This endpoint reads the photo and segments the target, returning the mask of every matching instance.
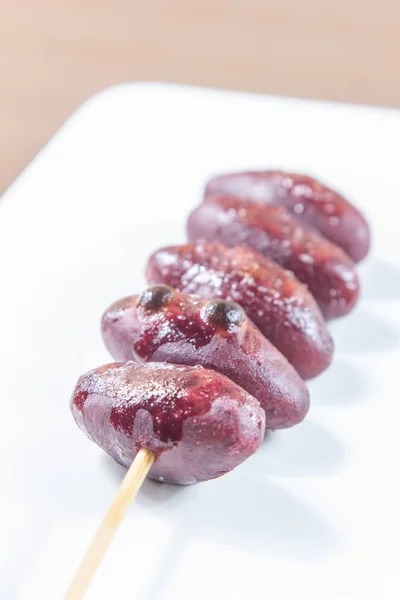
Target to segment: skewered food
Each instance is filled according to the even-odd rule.
[[[369,227],[365,218],[348,200],[338,193],[310,176],[276,170],[254,171],[224,174],[213,178],[208,183],[205,190],[205,197],[216,195],[232,195],[242,198],[286,207],[301,221],[316,228],[327,238],[342,248],[354,262],[358,262],[364,258],[369,251],[370,243],[370,234]]]
[[[125,298],[115,303],[107,309],[102,318],[102,331],[104,340],[113,358],[119,361],[135,360],[139,362],[150,361],[201,366],[219,371],[259,400],[266,415],[266,427],[270,429],[289,427],[301,421],[306,415],[309,405],[309,393],[299,375],[283,356],[261,333],[247,317],[243,309],[236,303],[221,299],[205,300],[197,296],[184,294],[164,285],[153,285],[139,295]]]
[[[152,284],[165,284],[189,294],[197,294],[207,299],[222,298],[236,302],[241,305],[249,317],[267,339],[281,352],[294,367],[303,379],[314,377],[323,371],[331,362],[333,350],[333,344],[319,309],[310,293],[290,272],[285,270],[270,259],[244,247],[229,248],[221,244],[207,243],[165,247],[155,252],[148,261],[146,272],[148,282]]]
[[[317,302],[325,318],[339,317],[348,313],[356,303],[359,291],[359,284],[354,265],[347,255],[337,246],[322,236],[318,231],[302,225],[286,208],[246,200],[231,196],[211,196],[190,214],[187,225],[189,242],[220,242],[230,246],[245,245],[272,259],[285,268],[293,272],[298,279],[307,286]]]
[[[199,366],[178,366],[162,363],[139,364],[132,361],[125,363],[113,363],[93,370],[79,379],[71,400],[72,412],[77,423],[87,436],[117,461],[126,467],[130,465],[139,450],[145,449],[154,453],[155,459],[149,474],[150,478],[177,484],[188,484],[215,478],[233,469],[257,450],[264,436],[265,418],[259,402],[223,375]]]

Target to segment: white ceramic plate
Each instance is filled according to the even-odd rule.
[[[87,600],[275,599],[368,598],[392,599],[400,597],[399,561],[400,354],[400,190],[399,163],[400,113],[393,111],[151,84],[119,86],[97,95],[76,112],[3,197],[0,206],[1,291],[0,296],[0,475],[1,599],[54,600],[61,597],[123,475],[123,470],[84,437],[75,425],[69,411],[69,397],[79,374],[110,360],[99,337],[99,316],[111,301],[141,289],[146,256],[159,245],[183,241],[185,216],[200,199],[202,185],[210,174],[224,170],[273,166],[310,172],[345,192],[366,214],[372,224],[374,243],[371,255],[360,268],[363,297],[355,313],[331,326],[337,349],[333,367],[311,384],[312,406],[308,419],[294,430],[275,433],[257,455],[228,476],[186,489],[146,482],[88,593]]]

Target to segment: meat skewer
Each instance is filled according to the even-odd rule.
[[[102,328],[105,343],[117,362],[94,369],[79,379],[71,400],[71,409],[76,422],[86,435],[128,470],[117,494],[90,546],[64,599],[79,600],[83,597],[129,506],[147,476],[161,482],[185,485],[217,478],[233,469],[259,449],[266,428],[288,427],[302,421],[310,405],[308,392],[301,378],[315,377],[328,366],[332,357],[333,345],[320,310],[311,294],[290,271],[305,282],[318,301],[326,318],[348,313],[357,299],[358,281],[351,261],[339,248],[308,226],[313,225],[358,260],[367,253],[369,242],[368,227],[357,210],[341,197],[310,178],[304,179],[301,197],[301,176],[290,175],[292,184],[287,183],[288,174],[266,172],[230,175],[212,180],[207,187],[204,202],[189,218],[189,238],[222,241],[226,243],[201,243],[163,248],[152,255],[147,266],[147,280],[153,284],[140,295],[128,297],[113,304],[103,315]],[[349,224],[353,224],[360,241],[358,251],[349,238]],[[308,227],[301,227],[289,211],[301,216]],[[236,246],[239,241],[257,250]]]

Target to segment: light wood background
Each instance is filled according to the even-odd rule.
[[[210,86],[376,104],[400,106],[400,0],[382,0],[375,2],[364,0],[175,0],[0,0],[0,191],[5,188],[74,109],[90,95],[108,85],[135,80],[175,81]]]

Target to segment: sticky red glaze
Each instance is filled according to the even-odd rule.
[[[216,177],[210,180],[205,191],[205,196],[227,194],[266,203],[285,206],[301,221],[316,228],[327,238],[342,248],[355,263],[362,260],[369,251],[370,243],[370,231],[366,220],[363,216],[351,203],[338,193],[309,176],[281,171],[263,171],[261,172],[248,172],[227,174]]]
[[[76,422],[88,437],[124,466],[128,467],[139,449],[146,448],[155,452],[156,458],[149,474],[151,478],[171,483],[188,484],[217,477],[233,469],[257,450],[263,438],[265,423],[264,413],[257,400],[221,374],[203,368],[154,363],[141,365],[131,362],[123,364],[115,363],[98,368],[80,377],[71,400],[71,408]]]
[[[205,298],[221,297],[238,302],[244,309],[249,317],[266,337],[287,359],[304,379],[316,376],[328,366],[332,358],[333,345],[319,309],[310,293],[290,272],[286,271],[271,260],[247,248],[242,247],[230,248],[221,244],[208,243],[173,246],[158,250],[150,257],[146,272],[149,283],[164,283],[189,294],[195,293]]]
[[[194,242],[200,241],[219,242],[232,246],[240,244],[248,246],[264,255],[269,257],[282,266],[292,271],[301,282],[307,285],[317,302],[325,318],[333,318],[345,315],[352,309],[357,300],[359,292],[359,281],[353,263],[341,249],[330,242],[314,229],[302,226],[284,207],[272,206],[245,200],[232,196],[214,196],[208,198],[205,202],[192,212],[189,217],[187,227],[189,241]]]
[[[196,296],[183,294],[176,291],[160,306],[155,309],[142,307],[139,296],[131,296],[112,305],[104,314],[102,320],[102,334],[107,347],[115,359],[122,361],[129,360],[166,362],[178,364],[193,365],[200,364],[205,367],[215,369],[233,381],[259,400],[266,414],[266,427],[272,429],[294,426],[304,418],[309,408],[309,393],[301,378],[290,364],[262,334],[246,316],[242,308],[236,304],[220,300],[209,302]],[[215,319],[215,308],[221,309]],[[220,312],[227,309],[222,317]],[[210,307],[213,311],[210,316]]]
[[[167,344],[174,344],[180,341],[188,341],[197,352],[201,347],[209,344],[213,335],[212,330],[195,314],[192,319],[181,311],[178,315],[179,307],[178,298],[171,299],[167,306],[162,307],[158,310],[147,310],[137,304],[139,296],[130,296],[112,304],[103,315],[101,324],[103,337],[108,350],[115,359],[120,361],[135,360],[142,362],[149,360],[160,362],[165,361],[154,357],[160,348]],[[181,364],[188,363],[177,361],[166,361]],[[193,298],[193,313],[196,302]]]

